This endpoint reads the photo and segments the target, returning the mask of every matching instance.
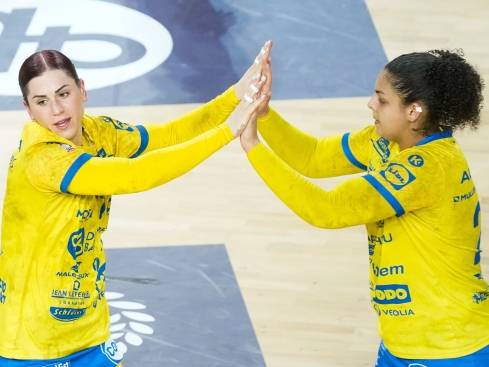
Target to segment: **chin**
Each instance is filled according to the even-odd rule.
[[[76,144],[74,140],[76,140],[76,136],[77,136],[76,132],[72,131],[54,131],[57,135],[72,142],[72,143]]]

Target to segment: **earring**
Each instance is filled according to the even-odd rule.
[[[422,107],[418,105],[414,105],[414,110],[417,112],[421,112],[419,113],[423,112],[423,111]]]

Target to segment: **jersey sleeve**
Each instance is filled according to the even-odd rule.
[[[417,180],[410,176],[403,184],[398,185],[397,189],[389,186],[397,182],[383,171],[347,180],[332,190],[327,191],[309,181],[299,174],[263,145],[259,144],[248,152],[248,157],[253,167],[271,189],[290,209],[307,222],[318,227],[327,228],[339,228],[370,223],[397,215],[402,215],[406,212],[430,205],[434,199],[425,197],[427,178]],[[394,174],[394,168],[385,168]],[[420,174],[416,170],[413,175]],[[384,179],[385,174],[389,179]],[[397,162],[393,162],[395,168]]]
[[[144,152],[148,146],[149,138],[147,129],[142,125],[134,125],[128,124],[107,116],[99,116],[98,118],[102,125],[102,132],[101,130],[102,137],[105,141],[109,141],[114,145],[113,147],[116,157],[131,158],[135,158]]]
[[[375,133],[375,128],[370,126],[354,133],[348,133],[341,135],[317,138],[300,130],[289,123],[274,110],[270,109],[269,113],[258,120],[258,128],[263,138],[274,152],[283,160],[301,174],[308,177],[321,178],[338,176],[366,171],[370,157],[371,136]]]
[[[239,103],[239,100],[235,93],[234,87],[231,87],[220,95],[203,105],[187,113],[180,117],[165,123],[152,123],[145,125],[149,136],[149,140],[148,145],[145,151],[149,151],[185,142],[223,123],[228,117]]]
[[[53,191],[81,195],[108,195],[140,192],[155,187],[182,175],[200,163],[216,151],[231,141],[235,137],[228,125],[221,125],[187,142],[162,149],[157,149],[135,158],[109,157],[102,158],[93,156],[75,149],[69,153],[57,144],[42,145],[32,150],[28,166],[28,178],[34,186],[43,191]]]
[[[156,149],[134,158],[109,157],[105,158],[93,157],[89,159],[81,165],[75,167],[76,174],[70,176],[71,180],[64,187],[68,193],[79,195],[108,195],[134,193],[144,191],[160,185],[180,176],[189,171],[232,140],[234,136],[228,125],[223,124],[195,138],[183,143],[160,149]]]
[[[81,166],[83,166],[92,156],[80,149],[68,144],[55,142],[49,143],[43,142],[30,147],[26,153],[26,174],[27,178],[32,185],[41,191],[56,192],[65,192],[69,184]]]

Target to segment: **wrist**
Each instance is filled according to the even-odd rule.
[[[257,145],[260,144],[258,137],[255,138],[246,140],[247,141],[242,141],[242,146],[243,150],[247,153]]]

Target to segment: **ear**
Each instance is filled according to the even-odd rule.
[[[423,108],[419,103],[415,102],[407,106],[406,111],[407,115],[407,119],[411,122],[415,122],[416,121],[422,116],[423,112]]]
[[[83,97],[83,101],[86,102],[88,98],[87,93],[85,86],[84,80],[82,79],[80,79],[79,82],[79,87],[82,93]]]
[[[29,104],[23,99],[23,104],[25,108],[29,115],[30,119],[34,121],[35,119],[30,108]]]

